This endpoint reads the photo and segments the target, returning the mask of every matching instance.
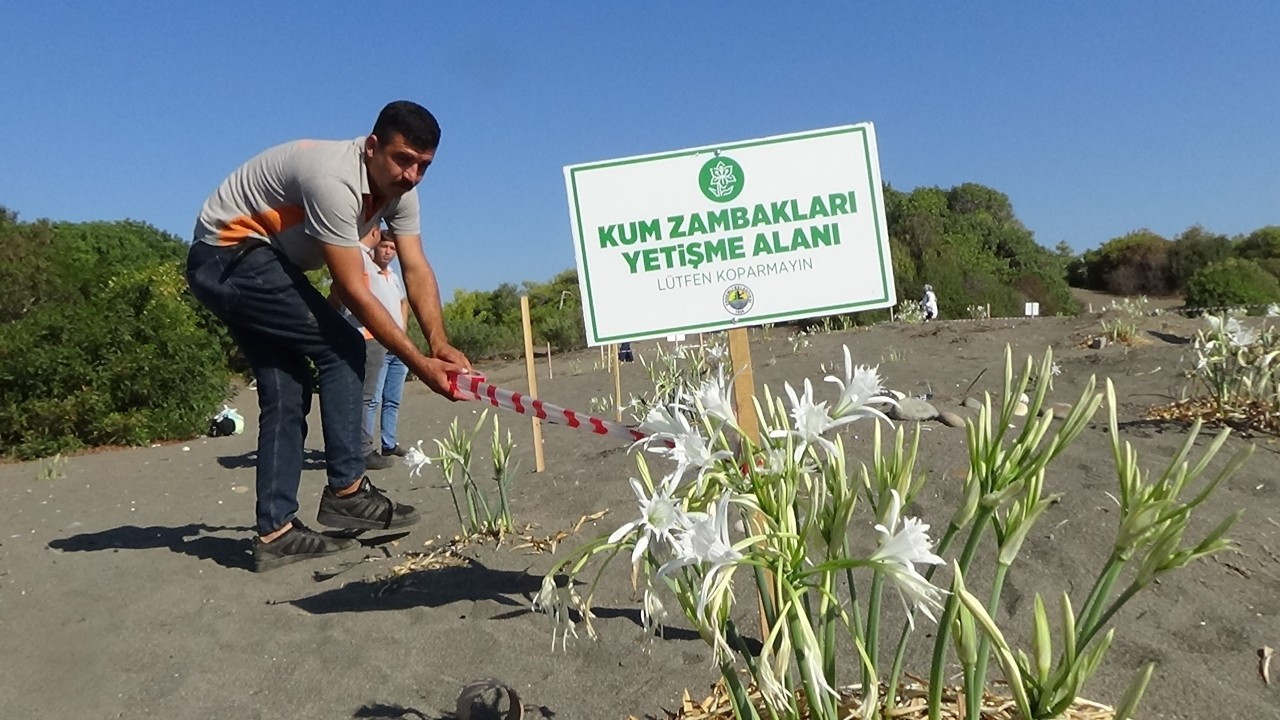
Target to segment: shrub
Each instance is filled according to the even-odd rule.
[[[446,312],[444,320],[449,340],[453,346],[464,353],[473,361],[490,358],[518,356],[524,351],[520,328],[488,322],[475,317],[450,315]]]
[[[1223,307],[1249,305],[1261,305],[1280,300],[1280,281],[1264,270],[1255,261],[1229,258],[1205,267],[1194,274],[1188,282],[1186,290],[1186,306],[1191,307]]]
[[[1138,230],[1108,241],[1099,248],[1085,253],[1083,257],[1085,287],[1122,295],[1136,295],[1140,294],[1165,295],[1174,290],[1175,284],[1170,268],[1169,255],[1172,243],[1161,236],[1148,230]]]
[[[1253,261],[1266,272],[1280,280],[1280,257],[1270,257]]]
[[[1280,258],[1280,226],[1267,226],[1254,231],[1240,241],[1234,249],[1237,257],[1258,260],[1268,258]]]
[[[1195,273],[1202,268],[1231,256],[1232,250],[1231,241],[1224,235],[1220,235],[1209,232],[1200,226],[1193,226],[1185,231],[1175,239],[1168,252],[1169,268],[1175,287],[1185,288],[1186,284]]]
[[[82,301],[43,304],[16,321],[0,325],[0,444],[4,454],[28,459],[86,446],[136,444],[196,436],[206,429],[212,411],[228,396],[229,380],[218,339],[204,330],[186,295],[186,284],[176,264],[170,262],[129,269],[120,273]]]

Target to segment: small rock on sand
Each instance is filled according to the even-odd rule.
[[[1066,418],[1070,413],[1072,409],[1072,405],[1061,403],[1057,403],[1042,408],[1040,415],[1050,415],[1055,419],[1061,420]]]
[[[983,406],[983,402],[973,397],[966,397],[962,404],[964,407],[975,410],[981,410]]]
[[[889,414],[892,419],[902,421],[927,421],[938,417],[939,411],[931,404],[923,399],[907,397],[900,400],[896,406],[892,406]]]
[[[1019,401],[1016,405],[1014,409],[1013,414],[1018,417],[1023,417],[1027,415],[1029,410],[1028,406],[1025,402]]]
[[[938,415],[937,419],[946,426],[955,428],[964,427],[965,421],[962,417],[955,413],[948,411],[941,411]]]

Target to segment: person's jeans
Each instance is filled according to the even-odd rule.
[[[374,423],[375,419],[373,411],[377,408],[381,392],[381,380],[385,359],[389,354],[384,346],[372,339],[366,340],[365,373],[362,391],[362,406],[363,410],[361,430],[362,436],[362,450],[366,455],[377,451]]]
[[[407,366],[394,353],[387,353],[379,376],[377,396],[381,397],[380,423],[381,431],[381,445],[383,449],[394,449],[397,445],[397,432],[398,414],[407,373]],[[366,422],[372,422],[373,414],[377,409],[376,405],[366,408]]]
[[[217,247],[198,241],[192,243],[187,261],[187,278],[194,296],[224,322],[249,362],[257,382],[260,411],[256,472],[257,528],[261,535],[273,532],[292,520],[298,510],[297,497],[304,457],[304,443],[313,389],[313,375],[307,360],[314,364],[321,398],[320,408],[328,484],[335,489],[349,486],[365,473],[365,462],[360,450],[360,399],[364,373],[365,343],[359,332],[335,310],[297,267],[267,243],[250,240],[235,246]]]

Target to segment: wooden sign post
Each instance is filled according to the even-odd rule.
[[[758,423],[753,400],[755,393],[753,371],[750,354],[748,330],[744,328],[732,328],[727,331],[729,356],[732,369],[734,405],[740,427],[745,437],[758,446],[760,441]]]
[[[615,416],[615,420],[621,422],[622,420],[622,402],[620,372],[621,359],[619,356],[619,345],[611,345],[611,357],[613,357],[613,364],[612,368],[614,385]]]
[[[538,396],[535,364],[533,354],[533,343],[528,295],[520,298],[529,396],[536,399]],[[545,470],[545,462],[542,438],[540,419],[536,417],[531,417],[532,439],[535,461],[535,472],[541,472]]]

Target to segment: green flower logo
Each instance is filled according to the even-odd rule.
[[[715,202],[723,203],[731,201],[739,195],[744,183],[743,171],[740,165],[732,159],[724,156],[716,156],[707,161],[702,167],[699,176],[699,184],[704,196]]]

